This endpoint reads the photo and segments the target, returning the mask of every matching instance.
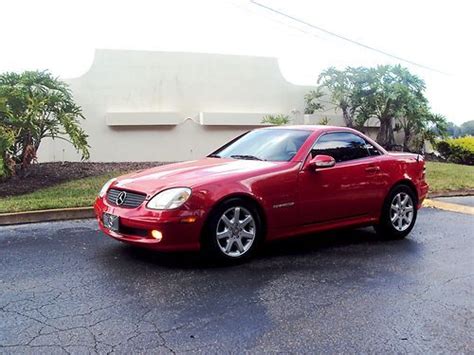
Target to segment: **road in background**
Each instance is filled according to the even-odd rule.
[[[435,198],[432,200],[462,205],[465,206],[474,207],[474,196],[454,196],[452,197],[443,197]]]

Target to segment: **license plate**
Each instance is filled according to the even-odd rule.
[[[106,228],[111,230],[114,231],[118,231],[119,229],[119,216],[116,216],[108,213],[104,213],[103,216],[103,224]]]

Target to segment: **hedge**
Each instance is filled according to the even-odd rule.
[[[448,139],[441,141],[436,144],[436,147],[441,156],[447,160],[454,163],[470,165],[474,165],[474,136],[467,136],[453,139]]]

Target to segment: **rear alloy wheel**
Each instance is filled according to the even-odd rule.
[[[402,232],[409,228],[413,220],[414,212],[414,208],[413,201],[409,194],[402,192],[398,192],[392,200],[390,210],[390,218],[392,225],[397,231]]]
[[[415,223],[417,215],[416,197],[412,189],[405,185],[397,185],[391,192],[384,204],[379,224],[375,228],[379,235],[386,238],[397,239],[403,238],[409,234]]]
[[[213,211],[208,222],[203,239],[203,246],[205,250],[214,257],[230,261],[234,261],[248,258],[253,254],[259,244],[261,225],[259,214],[253,204],[243,200],[236,198],[224,202]]]

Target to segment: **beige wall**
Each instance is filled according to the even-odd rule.
[[[295,85],[285,80],[282,75],[276,58],[196,53],[132,51],[124,50],[97,50],[92,66],[82,77],[66,80],[70,85],[77,103],[82,107],[86,120],[81,123],[89,137],[91,161],[103,162],[116,161],[177,161],[200,158],[212,151],[230,139],[248,130],[262,126],[261,121],[266,114],[288,114],[294,124],[317,124],[327,116],[330,125],[344,126],[342,115],[327,104],[324,110],[313,115],[304,115],[304,96],[312,87]],[[40,148],[38,161],[79,161],[80,156],[69,143],[62,140],[45,140]],[[379,124],[377,120],[371,119],[364,131],[375,139]],[[400,144],[403,138],[402,134],[396,133],[396,141]]]
[[[88,134],[91,147],[91,161],[176,161],[201,157],[230,139],[247,130],[260,126],[264,114],[277,113],[288,114],[297,125],[305,122],[303,97],[310,87],[291,84],[284,79],[275,58],[209,54],[107,50],[97,50],[94,61],[89,71],[81,77],[67,80],[86,118],[82,125]],[[68,143],[58,140],[44,142],[39,153],[40,161],[79,160],[79,156]],[[342,126],[342,119],[331,110],[317,116],[329,115],[331,119],[330,124]]]

